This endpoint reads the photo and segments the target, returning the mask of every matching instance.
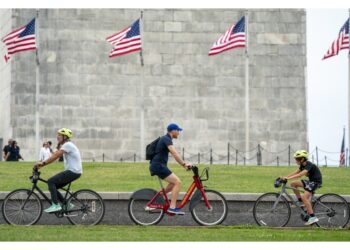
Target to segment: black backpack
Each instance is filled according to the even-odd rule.
[[[157,153],[156,150],[157,145],[160,139],[160,137],[157,138],[157,139],[153,141],[149,144],[146,147],[146,160],[152,160]]]

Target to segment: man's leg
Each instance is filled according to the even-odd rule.
[[[308,191],[305,191],[304,195],[302,196],[302,200],[305,205],[306,208],[309,215],[312,215],[313,213],[313,211],[312,206],[310,202],[310,198],[312,195],[312,193]]]
[[[171,192],[174,186],[174,184],[170,183],[169,182],[166,188],[165,189],[166,194],[167,193]]]
[[[170,184],[173,185],[172,190],[172,196],[171,201],[170,208],[176,208],[177,197],[178,197],[181,187],[181,182],[179,178],[173,173],[172,174],[165,178],[164,180]],[[168,184],[167,189],[169,186]]]
[[[48,184],[52,199],[52,202],[56,204],[58,204],[58,198],[62,203],[64,199],[62,195],[58,190],[58,188],[64,187],[64,186],[73,181],[79,178],[81,176],[78,174],[76,174],[70,171],[64,171],[60,173],[59,173],[48,180]]]
[[[63,176],[63,172],[59,173],[49,179],[48,180],[48,186],[51,196],[52,203],[57,204],[58,204],[58,199],[57,183],[59,183]]]
[[[294,188],[293,191],[295,194],[298,200],[298,201],[302,201],[302,198],[300,194],[300,191],[295,188],[302,187],[303,187],[303,183],[300,181],[295,181],[291,183],[291,186]]]
[[[319,221],[319,219],[315,216],[310,200],[311,195],[312,197],[312,191],[305,190],[305,192],[303,196],[302,195],[302,199],[307,209],[307,211],[309,215],[310,216],[308,220],[305,224],[305,225],[309,226],[314,224],[315,223]]]

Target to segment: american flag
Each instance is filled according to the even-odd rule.
[[[344,166],[345,164],[345,128],[344,130],[342,142],[340,154],[339,166]]]
[[[209,52],[209,56],[215,55],[225,51],[228,50],[241,47],[245,47],[245,17],[243,16],[238,22],[237,24],[232,25],[228,31],[215,42]]]
[[[338,37],[332,44],[331,46],[325,55],[324,54],[323,60],[329,58],[333,56],[338,55],[339,51],[345,49],[349,49],[349,18],[345,23],[340,30]]]
[[[36,46],[35,25],[35,19],[34,17],[27,25],[20,28],[14,30],[2,38],[2,42],[6,44],[7,52],[4,57],[6,61],[7,62],[11,57],[11,55],[13,55],[19,52],[30,50],[36,50]]]
[[[111,43],[114,47],[112,51],[110,53],[109,57],[114,57],[141,50],[141,45],[140,24],[140,19],[138,19],[129,27],[121,31],[106,38],[107,41]]]

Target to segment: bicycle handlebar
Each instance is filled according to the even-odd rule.
[[[29,177],[29,179],[33,182],[37,182],[39,180],[40,176],[40,172],[34,167],[33,169],[32,176]]]
[[[194,165],[188,170],[192,170],[192,171],[194,175],[195,176],[199,176],[198,171],[198,167]]]
[[[208,167],[204,169],[203,170],[200,176],[199,175],[199,170],[197,166],[193,165],[191,169],[194,175],[194,176],[199,177],[201,181],[207,181],[209,178],[209,169]],[[205,178],[202,179],[202,178],[205,174]]]

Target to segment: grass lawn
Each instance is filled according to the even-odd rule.
[[[206,227],[176,227],[154,226],[149,227],[131,226],[114,226],[100,225],[91,227],[69,226],[42,226],[20,227],[16,226],[0,225],[0,241],[299,241],[350,241],[350,229],[338,230],[326,230],[317,228],[297,229],[278,229],[262,228],[254,226],[228,226]]]
[[[83,163],[84,172],[82,177],[73,184],[73,190],[84,188],[89,188],[98,191],[133,191],[141,188],[148,187],[158,189],[159,184],[156,178],[150,176],[147,163]],[[262,193],[276,190],[273,186],[273,181],[279,176],[285,175],[290,172],[294,171],[297,167],[272,167],[212,165],[209,172],[210,180],[204,184],[213,189],[223,192]],[[10,191],[22,187],[30,187],[31,184],[27,177],[30,176],[33,163],[19,162],[14,163],[0,162],[0,191]],[[350,168],[328,168],[322,167],[321,171],[323,175],[323,186],[319,193],[333,192],[341,194],[350,194]],[[178,165],[170,165],[170,168],[182,179],[183,185],[182,191],[186,191],[192,180],[192,172],[188,172]],[[63,170],[63,163],[55,163],[45,167],[41,170],[43,179],[48,178],[58,172]],[[202,169],[209,165],[200,165],[199,168]],[[41,184],[44,190],[47,190],[46,185]]]

